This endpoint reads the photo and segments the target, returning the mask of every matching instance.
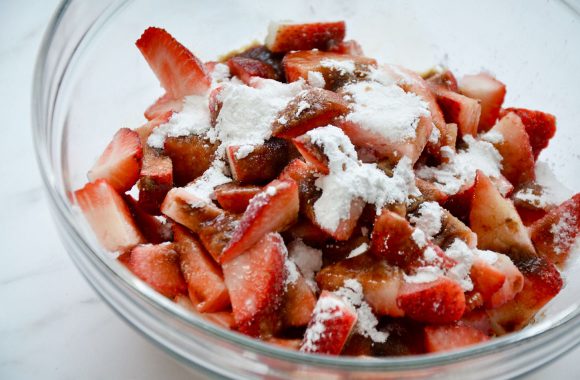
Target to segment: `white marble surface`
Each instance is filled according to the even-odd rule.
[[[59,239],[49,211],[34,157],[30,126],[30,93],[33,65],[42,34],[53,11],[57,4],[56,0],[35,0],[11,1],[1,0],[0,5],[0,100],[3,122],[0,143],[0,197],[3,201],[0,216],[0,235],[2,262],[0,266],[0,379],[143,379],[189,379],[202,377],[190,372],[147,341],[118,318],[97,296],[73,266]],[[575,379],[580,371],[580,348],[524,379]]]

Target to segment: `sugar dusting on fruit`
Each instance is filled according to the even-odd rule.
[[[444,252],[448,257],[456,261],[455,265],[447,271],[447,276],[459,283],[464,291],[469,291],[473,290],[473,283],[470,277],[471,266],[473,265],[474,255],[473,251],[460,239],[455,239],[451,246]]]
[[[554,249],[555,254],[561,254],[567,251],[567,248],[573,246],[575,243],[577,231],[576,232],[577,221],[576,216],[568,212],[564,212],[561,216],[559,221],[551,227],[550,231],[553,235]]]
[[[351,60],[342,60],[330,59],[326,58],[320,61],[321,66],[336,71],[342,75],[353,74],[355,70],[355,63]]]
[[[410,221],[418,229],[425,233],[430,239],[436,235],[441,231],[443,210],[441,206],[436,202],[424,202],[419,207],[417,216],[411,216]]]
[[[321,73],[317,71],[309,71],[308,73],[307,80],[308,84],[314,87],[320,88],[324,88],[326,85],[325,79]]]
[[[356,257],[368,251],[369,247],[370,246],[366,243],[363,243],[351,251],[347,257],[347,258],[351,258]]]
[[[322,251],[311,247],[307,245],[300,239],[295,239],[288,245],[289,259],[296,264],[308,284],[314,292],[318,289],[314,276],[321,268],[323,263],[322,260]]]
[[[300,349],[301,351],[312,352],[316,352],[318,348],[318,345],[327,332],[325,327],[333,322],[332,321],[340,318],[343,314],[342,308],[346,305],[340,300],[332,297],[320,297],[313,312],[312,319],[305,333],[304,340]]]
[[[225,162],[219,160],[215,160],[210,168],[204,172],[202,176],[197,179],[191,184],[185,187],[186,190],[202,200],[207,202],[211,202],[215,187],[232,181],[232,179],[224,174],[225,166]]]

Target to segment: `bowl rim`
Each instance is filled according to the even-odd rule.
[[[50,74],[45,69],[47,58],[58,29],[64,19],[67,9],[74,0],[62,0],[52,16],[43,37],[34,68],[32,95],[32,124],[35,153],[44,187],[53,210],[65,223],[69,233],[73,234],[76,241],[81,243],[79,247],[84,255],[90,255],[98,260],[102,269],[118,280],[126,287],[136,293],[151,306],[160,310],[170,318],[176,318],[202,332],[229,343],[233,343],[254,353],[280,360],[323,367],[364,371],[373,370],[389,371],[412,370],[455,364],[512,348],[517,345],[538,340],[549,333],[565,333],[565,327],[580,322],[580,303],[574,304],[549,319],[536,322],[517,332],[492,339],[485,343],[450,352],[399,357],[381,357],[363,358],[309,354],[282,348],[228,329],[219,327],[201,317],[187,311],[169,299],[156,292],[115,260],[100,246],[95,250],[85,237],[78,223],[71,203],[67,195],[59,189],[51,156],[50,138],[43,138],[46,127],[52,123],[43,116],[48,111],[52,117],[61,88],[60,84],[70,71],[69,63],[78,53],[88,36],[98,33],[99,28],[95,29],[98,20],[105,23],[118,11],[134,0],[110,0],[109,5],[92,23],[77,44],[72,54],[68,59],[67,66],[58,79],[59,84],[52,103],[46,102],[52,98],[43,99],[43,85]],[[564,0],[560,0],[571,12],[576,11]]]

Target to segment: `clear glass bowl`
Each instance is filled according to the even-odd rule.
[[[416,357],[364,359],[307,355],[270,346],[233,332],[224,330],[180,309],[169,300],[156,293],[126,270],[98,245],[92,233],[70,202],[70,192],[84,184],[86,172],[117,129],[122,126],[135,127],[143,123],[142,110],[163,92],[133,43],[147,26],[154,25],[166,28],[204,60],[215,59],[218,55],[257,39],[263,40],[269,20],[286,19],[303,20],[346,19],[349,36],[361,42],[367,54],[383,61],[400,63],[416,69],[425,69],[437,63],[444,63],[460,74],[490,69],[509,87],[506,104],[541,109],[558,115],[559,132],[542,158],[552,161],[557,176],[572,189],[580,190],[579,159],[575,145],[580,134],[576,124],[580,117],[578,100],[580,85],[580,13],[566,2],[522,1],[439,1],[435,4],[421,1],[209,1],[65,1],[58,9],[46,33],[36,66],[33,100],[33,125],[37,156],[55,219],[66,247],[77,266],[101,297],[123,318],[152,341],[193,368],[228,378],[388,378],[430,378],[499,379],[521,375],[557,358],[580,342],[580,276],[571,276],[579,270],[573,262],[566,271],[566,287],[542,314],[540,320],[522,331],[471,348],[449,353]]]

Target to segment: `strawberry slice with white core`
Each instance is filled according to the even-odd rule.
[[[327,291],[323,291],[318,300],[310,322],[306,330],[300,351],[310,353],[333,355],[339,355],[351,334],[357,322],[358,318],[356,310],[347,302],[340,297]]]
[[[255,244],[267,233],[282,231],[297,220],[299,207],[298,187],[295,181],[291,180],[275,180],[265,187],[263,191],[252,198],[237,227],[234,231],[231,240],[224,250],[220,259],[222,264],[241,254]]]
[[[138,133],[127,128],[122,128],[115,134],[113,138],[88,174],[89,180],[93,182],[98,179],[105,179],[116,190],[120,193],[130,190],[138,179],[142,164],[143,151],[140,139]]]
[[[162,97],[158,98],[156,102],[147,108],[144,114],[147,120],[153,120],[159,117],[164,115],[168,112],[174,113],[175,112],[180,112],[183,108],[183,99],[173,99],[170,95],[166,93]]]
[[[169,298],[174,298],[176,295],[186,293],[187,287],[180,270],[179,263],[179,256],[170,242],[157,245],[141,245],[133,248],[126,263],[127,267],[138,277],[147,283],[157,291]]]
[[[482,73],[474,75],[466,75],[462,77],[459,83],[459,89],[462,94],[470,98],[478,100],[481,106],[481,115],[479,120],[478,129],[479,132],[488,130],[494,125],[498,118],[506,93],[506,86],[491,75],[487,73]]]
[[[286,52],[300,50],[309,50],[314,49],[325,50],[341,42],[344,38],[346,31],[346,26],[344,21],[336,22],[325,22],[301,24],[282,22],[274,22],[270,23],[265,43],[266,47],[273,52]]]
[[[168,32],[163,29],[154,27],[146,29],[136,44],[169,96],[174,99],[180,99],[185,96],[205,93],[209,89],[210,83],[210,79],[202,62],[186,48],[171,36]]]
[[[529,140],[536,160],[543,149],[547,147],[550,139],[555,135],[556,129],[556,118],[551,114],[539,111],[520,108],[506,108],[508,109],[501,110],[500,117],[502,117],[511,112],[512,112],[518,115],[522,121],[529,136]]]
[[[477,133],[481,111],[481,106],[477,100],[468,97],[446,89],[441,87],[439,87],[434,91],[439,105],[447,123],[457,123],[459,135],[462,136],[470,135],[475,136]]]
[[[280,310],[284,294],[284,286],[286,275],[285,262],[287,255],[287,251],[281,236],[276,233],[270,233],[265,235],[254,245],[242,254],[223,264],[225,282],[229,292],[236,325],[239,331],[247,335],[265,337],[271,336],[280,326]]]
[[[75,191],[75,198],[85,217],[101,244],[109,251],[120,251],[145,242],[144,238],[138,229],[127,205],[123,199],[111,185],[105,179],[99,179],[92,183],[88,183],[81,189]]]
[[[455,325],[429,326],[425,327],[425,346],[428,352],[432,353],[459,349],[468,346],[488,341],[489,337],[481,331],[470,326],[457,324]]]

